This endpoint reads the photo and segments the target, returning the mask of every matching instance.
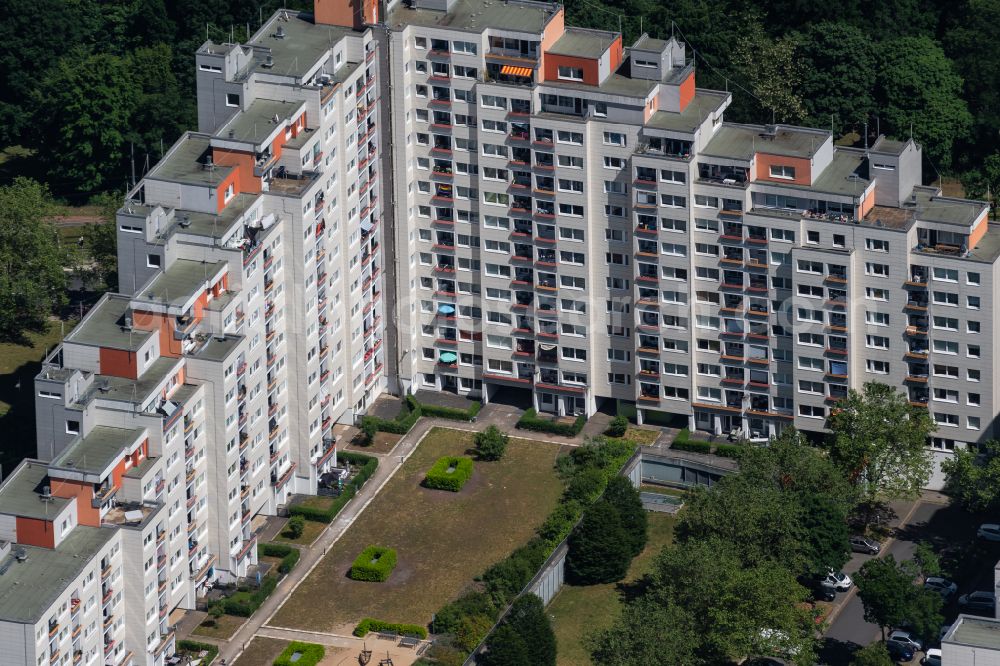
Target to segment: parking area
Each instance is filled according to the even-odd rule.
[[[892,506],[897,515],[889,522],[893,535],[885,541],[880,558],[890,554],[898,561],[912,559],[916,546],[921,542],[929,542],[940,557],[944,575],[958,584],[958,591],[944,607],[945,624],[952,623],[959,613],[957,602],[958,596],[977,590],[993,590],[994,567],[1000,555],[1000,544],[976,540],[976,530],[982,520],[946,503],[943,498],[934,497],[916,502],[897,503]],[[881,638],[880,628],[865,621],[862,603],[854,586],[851,591],[839,594],[831,613],[832,620],[826,633],[820,656],[821,663],[830,665],[850,663],[850,654],[856,649]],[[852,577],[871,556],[855,553],[843,570]],[[912,663],[919,663],[922,654],[918,654]]]

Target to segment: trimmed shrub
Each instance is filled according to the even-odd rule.
[[[619,415],[612,419],[606,432],[607,435],[613,437],[623,437],[626,433],[629,425],[628,420],[625,416]]]
[[[315,666],[325,657],[325,650],[324,646],[317,644],[292,641],[273,662],[273,666]],[[297,653],[299,654],[299,658],[293,662],[291,657]]]
[[[332,501],[330,507],[325,510],[314,507],[297,505],[289,506],[289,516],[300,515],[307,520],[325,523],[330,523],[353,496],[376,471],[379,460],[375,457],[353,452],[338,452],[338,459],[360,467],[357,474],[349,481],[345,485],[341,494]]]
[[[258,589],[241,589],[229,597],[209,602],[208,607],[210,612],[214,606],[220,606],[226,614],[241,617],[250,617],[270,595],[274,590],[278,581],[277,577],[266,576]]]
[[[717,444],[714,451],[716,455],[731,458],[738,458],[743,450],[743,446],[739,445],[729,444],[722,443],[724,444]]]
[[[487,593],[496,607],[503,607],[520,593],[545,562],[552,550],[546,542],[539,538],[534,538],[526,544],[518,548],[505,559],[493,565],[484,572],[482,579]]]
[[[539,418],[536,411],[532,408],[527,410],[518,421],[516,425],[517,428],[569,437],[575,437],[583,428],[586,423],[586,417],[582,415],[578,416],[573,424],[560,423]]]
[[[353,580],[373,582],[385,582],[396,565],[396,550],[387,547],[369,546],[362,551],[353,562],[349,575]]]
[[[427,631],[425,627],[418,625],[399,623],[392,623],[379,620],[372,618],[365,618],[353,629],[353,634],[358,637],[363,637],[370,632],[392,632],[403,635],[416,637],[422,639],[427,639]]]
[[[477,416],[482,407],[482,403],[477,401],[471,403],[469,409],[460,409],[456,408],[423,404],[418,402],[414,396],[409,395],[405,398],[412,411],[420,411],[424,416],[442,418],[451,420],[466,421],[471,421]]]
[[[583,511],[583,504],[578,500],[564,497],[560,503],[546,519],[537,531],[538,536],[547,542],[554,549],[560,542],[568,536],[574,526],[578,521]]]
[[[480,459],[488,461],[497,461],[502,458],[506,450],[509,439],[509,436],[494,425],[490,425],[483,431],[476,434],[475,439],[475,444],[477,449],[477,453]]]
[[[464,618],[479,616],[486,618],[486,628],[481,636],[475,639],[469,649],[472,649],[492,626],[498,611],[487,594],[474,590],[466,593],[454,601],[447,604],[436,613],[431,628],[434,633],[439,634],[448,633],[457,635]]]
[[[437,460],[428,471],[422,484],[427,488],[457,492],[461,489],[471,476],[473,471],[473,462],[471,458],[455,456],[446,456]]]
[[[291,516],[286,526],[287,533],[291,539],[297,539],[301,537],[304,531],[305,525],[305,518],[300,515]]]
[[[280,557],[281,561],[278,566],[278,572],[283,575],[288,573],[292,570],[299,560],[300,556],[300,551],[296,548],[286,544],[268,543],[258,545],[258,557],[266,556],[275,557]]]
[[[218,647],[213,644],[199,642],[191,640],[180,640],[176,642],[176,649],[182,650],[191,654],[196,655],[203,651],[208,652],[201,663],[208,666],[218,657]]]
[[[707,454],[711,453],[712,447],[711,443],[695,440],[678,440],[673,441],[671,448],[678,450]]]

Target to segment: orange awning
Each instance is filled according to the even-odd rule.
[[[504,65],[499,72],[504,75],[510,75],[524,77],[531,77],[533,72],[532,68],[524,67],[520,67],[509,65]]]

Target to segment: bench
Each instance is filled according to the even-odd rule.
[[[413,636],[403,636],[399,642],[399,646],[409,648],[415,648],[421,643],[420,639]]]
[[[382,631],[377,634],[378,638],[384,640],[389,640],[393,641],[397,640],[398,636],[395,632],[390,632]]]

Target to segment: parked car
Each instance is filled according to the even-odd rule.
[[[828,569],[828,573],[823,580],[835,587],[838,592],[847,591],[852,587],[853,583],[852,579],[847,575],[840,571],[835,571],[832,569]]]
[[[850,539],[850,544],[852,551],[872,555],[877,555],[881,549],[881,544],[875,540],[862,536],[852,536]]]
[[[888,640],[908,645],[915,651],[921,651],[923,648],[923,644],[921,640],[914,635],[907,631],[901,630],[894,630],[889,635]]]
[[[813,580],[811,590],[813,598],[818,601],[824,601],[831,602],[835,600],[837,592],[836,587],[825,579],[823,580]]]
[[[924,588],[930,590],[937,592],[945,601],[949,600],[957,591],[957,585],[953,582],[945,578],[932,576],[927,578],[924,583]]]
[[[937,648],[932,648],[927,650],[926,654],[921,661],[922,666],[942,666],[943,663],[942,658],[942,650]]]
[[[888,640],[886,643],[886,647],[890,657],[897,662],[910,662],[914,657],[915,653],[912,647],[904,643]]]
[[[1000,524],[981,524],[977,531],[977,537],[989,541],[1000,541]]]
[[[963,595],[959,598],[958,603],[959,607],[966,611],[974,613],[983,613],[991,615],[995,614],[996,603],[996,599],[993,593],[986,591],[976,591],[969,594]]]

